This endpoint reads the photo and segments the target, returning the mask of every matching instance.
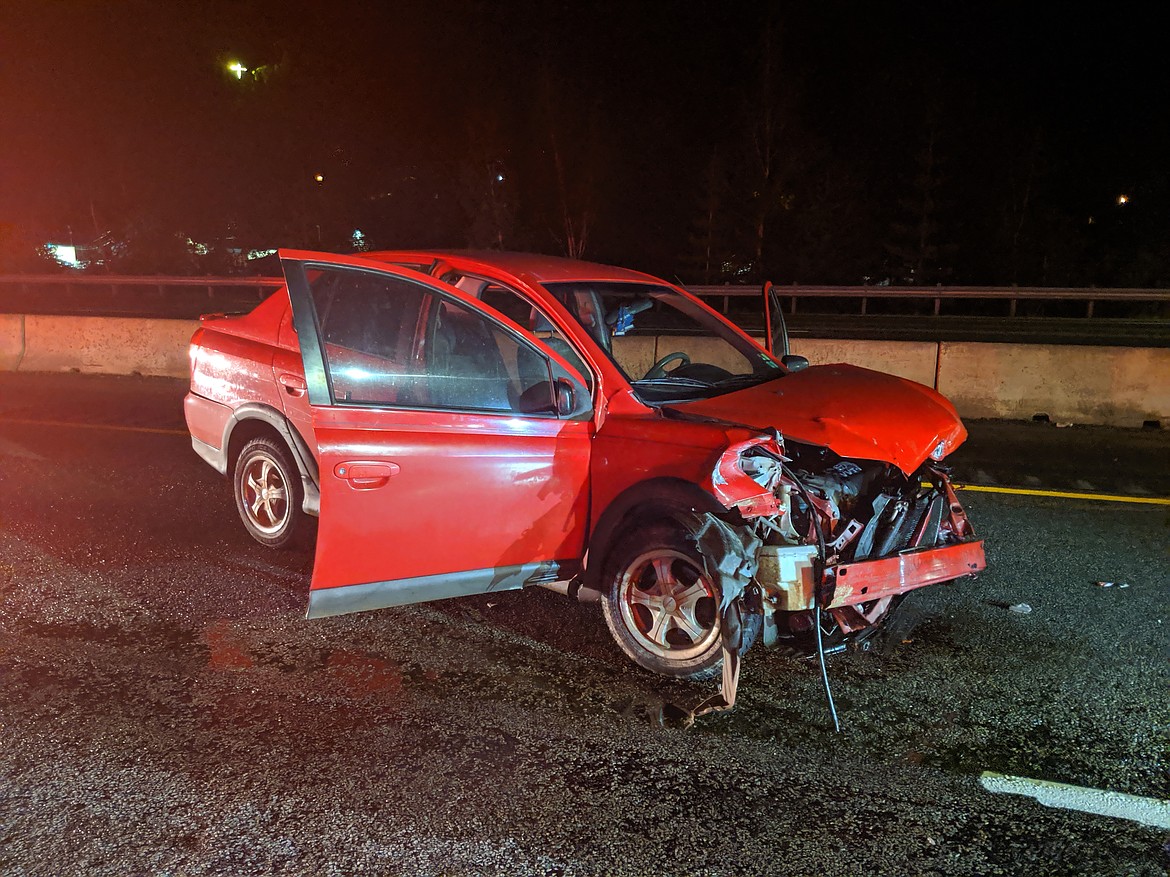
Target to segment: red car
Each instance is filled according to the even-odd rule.
[[[205,316],[193,339],[186,416],[196,452],[232,482],[241,519],[256,541],[278,548],[294,540],[307,514],[320,517],[308,614],[317,617],[534,585],[601,597],[605,620],[619,646],[642,667],[671,676],[698,678],[717,673],[725,652],[737,656],[758,639],[806,648],[818,632],[835,643],[876,629],[906,591],[974,573],[986,564],[942,461],[967,435],[951,403],[928,387],[850,365],[815,366],[758,342],[678,286],[634,271],[544,256],[502,253],[386,252],[355,257],[282,251],[287,287],[244,316]]]

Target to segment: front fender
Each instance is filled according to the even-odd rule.
[[[689,530],[694,529],[696,516],[707,513],[726,514],[729,510],[717,501],[715,497],[694,483],[678,478],[658,477],[632,485],[614,499],[601,515],[589,541],[587,559],[582,581],[586,589],[600,590],[602,569],[606,558],[614,543],[632,524],[664,519],[673,521]]]

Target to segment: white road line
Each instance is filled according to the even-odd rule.
[[[1046,806],[1129,820],[1159,828],[1170,829],[1170,801],[1022,777],[984,771],[979,781],[988,792],[1027,796]]]

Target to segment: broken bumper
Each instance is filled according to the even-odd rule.
[[[828,608],[853,605],[896,595],[918,588],[973,574],[987,568],[982,540],[925,549],[907,551],[894,556],[839,565],[826,571],[835,574],[835,587],[833,599]]]
[[[825,608],[832,609],[880,600],[918,588],[973,574],[986,568],[983,541],[968,541],[940,547],[907,551],[883,558],[829,566],[825,571],[826,579],[834,584],[833,599]],[[814,608],[814,574],[815,546],[765,546],[760,552],[757,580],[763,588],[770,609],[781,611],[802,611]]]

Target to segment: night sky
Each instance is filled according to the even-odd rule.
[[[175,239],[350,249],[355,227],[376,247],[494,245],[564,254],[570,243],[565,217],[585,228],[583,256],[698,280],[755,279],[810,282],[874,281],[1170,284],[1170,226],[1166,213],[1167,67],[1158,27],[1116,3],[1073,15],[1065,4],[1020,13],[1015,4],[879,3],[447,3],[69,2],[0,0],[0,225],[9,237],[0,255],[15,265],[16,241],[70,234],[80,242],[106,233],[140,243],[124,268],[171,268],[145,253]],[[757,164],[761,120],[772,118],[773,161],[766,187]],[[241,80],[226,70],[237,59],[250,69]]]

